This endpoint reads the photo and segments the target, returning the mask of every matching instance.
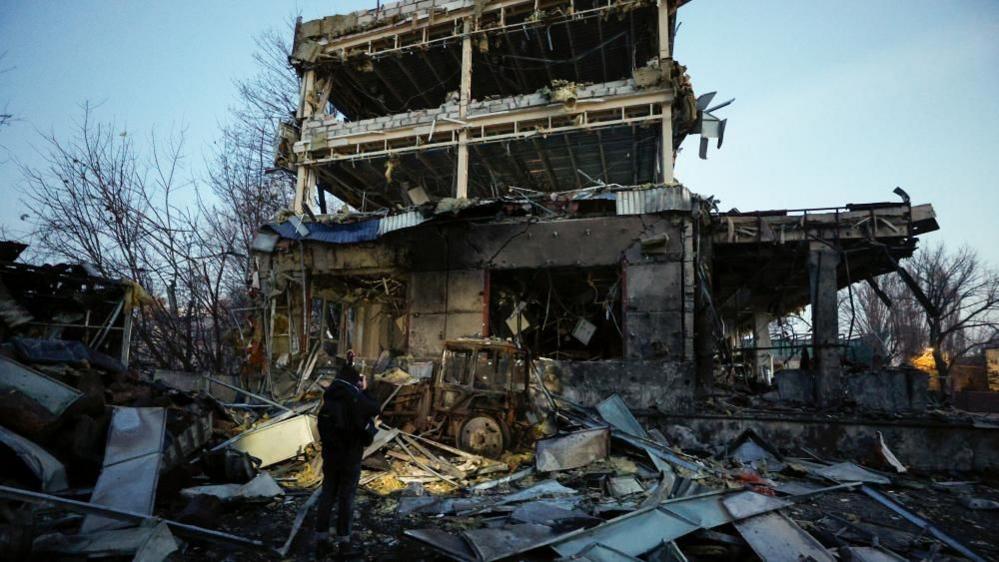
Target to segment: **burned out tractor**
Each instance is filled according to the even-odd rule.
[[[526,418],[530,407],[529,380],[530,359],[526,353],[512,344],[503,340],[467,338],[447,341],[440,362],[429,379],[395,388],[380,384],[375,391],[389,401],[381,416],[389,424],[441,440],[454,442],[457,447],[471,453],[495,458],[522,438],[531,425]]]

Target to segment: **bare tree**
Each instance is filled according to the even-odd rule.
[[[235,84],[240,96],[208,161],[206,183],[213,198],[183,178],[183,136],[162,140],[153,135],[145,147],[111,124],[95,123],[90,106],[84,106],[83,117],[71,139],[44,137],[47,154],[44,166],[21,168],[29,186],[26,202],[34,222],[37,249],[47,258],[68,261],[90,261],[108,277],[126,276],[142,285],[154,298],[136,320],[137,347],[135,357],[152,365],[190,370],[237,371],[241,356],[233,311],[254,303],[248,301],[247,280],[252,268],[250,245],[259,227],[288,205],[287,195],[293,191],[294,176],[274,166],[274,150],[279,124],[292,118],[297,104],[298,77],[288,62],[289,46],[283,35],[272,31],[258,37],[256,58],[258,73]]]
[[[858,283],[852,287],[852,295],[843,290],[840,300],[841,329],[857,335],[865,336],[873,343],[875,355],[881,357],[885,364],[899,364],[921,353],[927,342],[927,330],[921,308],[897,274],[891,273],[872,279],[870,283]]]
[[[260,226],[273,218],[279,210],[289,205],[288,195],[294,191],[294,178],[288,171],[274,166],[275,144],[280,123],[292,118],[297,107],[298,77],[288,60],[291,47],[285,35],[271,29],[256,38],[257,49],[253,56],[258,70],[252,77],[235,82],[241,103],[231,109],[229,119],[224,125],[208,166],[208,184],[219,203],[210,213],[212,229],[233,240],[233,251],[242,257],[239,267],[231,267],[226,275],[227,287],[232,294],[245,293],[247,280],[252,270],[250,247],[252,240]]]
[[[6,103],[0,113],[0,128],[7,126],[13,121],[14,117],[7,107],[9,107]],[[4,67],[4,60],[7,54],[7,52],[0,53],[0,76],[12,70],[12,67]]]
[[[927,328],[927,341],[932,350],[935,365],[942,382],[946,383],[951,368],[959,360],[977,351],[994,337],[999,323],[999,274],[982,262],[977,253],[969,247],[963,247],[954,252],[949,252],[942,243],[919,250],[905,266],[925,295],[929,305],[924,315]]]
[[[230,247],[232,241],[201,229],[206,220],[189,198],[198,196],[193,184],[183,179],[183,134],[176,135],[164,142],[151,135],[149,147],[139,147],[130,135],[112,124],[94,122],[90,106],[83,106],[83,118],[69,140],[50,135],[43,139],[47,149],[43,166],[20,166],[28,187],[25,202],[33,221],[36,251],[44,258],[70,262],[89,261],[107,278],[126,277],[139,283],[154,298],[136,315],[136,359],[139,363],[190,370],[226,370],[232,358],[223,344],[225,319],[222,274],[230,254],[218,249]]]

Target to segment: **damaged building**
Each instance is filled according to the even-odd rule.
[[[259,287],[267,298],[260,335],[271,367],[297,370],[323,343],[341,355],[351,348],[369,366],[386,356],[439,363],[447,340],[490,337],[514,342],[530,356],[556,359],[567,397],[589,404],[616,390],[635,408],[690,409],[692,398],[710,395],[716,378],[733,364],[740,334],[755,334],[755,349],[739,355],[750,377],[771,382],[769,322],[810,305],[814,329],[809,347],[815,361],[795,389],[809,401],[827,408],[842,404],[848,386],[840,366],[837,290],[892,270],[915,250],[918,235],[938,229],[932,205],[913,205],[903,191],[900,200],[815,209],[720,213],[713,198],[695,193],[673,178],[674,158],[686,136],[700,136],[702,158],[715,138],[720,148],[726,122],[713,113],[713,93],[696,96],[683,66],[671,57],[677,4],[638,2],[468,2],[439,7],[408,1],[379,10],[298,23],[291,60],[303,77],[298,121],[285,128],[277,160],[297,173],[296,216],[263,227],[255,243]],[[329,213],[332,198],[348,203],[352,211]]]

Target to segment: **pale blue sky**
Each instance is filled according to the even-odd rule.
[[[696,139],[689,139],[677,162],[677,177],[695,191],[720,197],[722,209],[796,208],[895,199],[890,190],[900,184],[919,202],[932,202],[942,228],[930,238],[974,245],[994,264],[999,264],[999,28],[999,3],[995,0],[850,0],[834,2],[695,0],[681,9],[675,58],[688,67],[697,93],[719,90],[718,99],[738,98],[735,104],[719,112],[730,119],[724,147],[704,162],[696,158]],[[86,100],[102,104],[96,117],[116,121],[133,134],[187,128],[189,174],[197,176],[229,106],[237,102],[232,81],[252,72],[253,35],[272,27],[287,31],[287,21],[300,13],[307,19],[375,6],[375,0],[277,2],[273,0],[140,2],[84,0],[1,0],[0,5],[0,50],[13,70],[0,76],[0,109],[5,103],[21,120],[0,133],[0,223],[16,235],[23,227],[19,220],[21,180],[12,159],[36,162],[37,130],[63,132],[80,114],[78,105]]]

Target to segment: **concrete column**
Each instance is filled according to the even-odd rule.
[[[772,383],[773,377],[773,366],[771,344],[769,329],[771,318],[770,313],[757,311],[754,315],[754,322],[753,331],[756,350],[754,358],[754,372],[758,381],[768,385]]]
[[[663,103],[662,109],[661,153],[660,160],[661,165],[660,176],[662,182],[666,185],[672,185],[674,181],[673,170],[674,166],[671,103]],[[665,0],[660,0],[658,11],[658,55],[660,68],[666,81],[670,80],[671,62],[670,42],[669,2]]]
[[[292,206],[292,211],[299,215],[304,214],[304,208],[311,196],[315,185],[315,176],[309,168],[300,165],[297,170],[296,189]],[[316,74],[314,70],[308,70],[303,73],[300,85],[300,100],[296,117],[299,119],[299,125],[313,115],[315,109],[313,104],[316,84]]]
[[[837,270],[840,258],[839,252],[825,243],[811,242],[808,265],[810,288],[815,374],[815,402],[821,407],[835,406],[841,402],[842,386],[840,359],[837,346],[838,334]]]
[[[459,95],[459,117],[462,121],[466,118],[471,95],[472,61],[471,26],[470,21],[466,20],[464,24],[465,35],[462,42],[461,75]],[[456,175],[456,198],[463,199],[468,197],[469,152],[468,145],[468,130],[466,126],[459,133],[459,142]]]

